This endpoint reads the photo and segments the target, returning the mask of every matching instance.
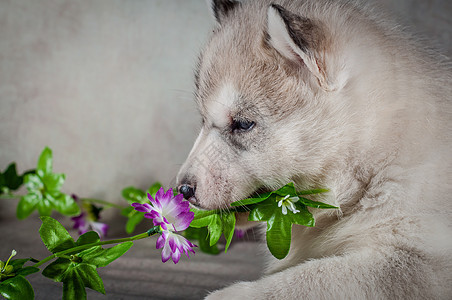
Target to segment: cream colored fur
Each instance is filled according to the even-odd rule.
[[[293,180],[298,188],[327,187],[332,192],[314,199],[340,206],[340,211],[312,210],[317,225],[312,229],[294,225],[291,251],[285,259],[277,260],[269,254],[263,242],[261,254],[268,255],[266,275],[255,282],[240,282],[209,295],[207,299],[452,299],[452,274],[451,103],[452,87],[450,63],[434,52],[425,50],[413,38],[370,8],[350,1],[257,1],[249,0],[220,15],[219,23],[200,58],[196,91],[199,108],[204,120],[201,133],[178,177],[179,182],[196,185],[195,196],[201,208],[226,208],[231,202],[250,196],[259,188],[275,189]],[[289,39],[277,10],[269,6],[274,2],[289,12],[313,21],[320,31],[311,32],[308,50],[304,51]],[[256,126],[246,132],[231,132],[230,127],[236,118],[254,121]],[[228,94],[232,99],[222,99]]]

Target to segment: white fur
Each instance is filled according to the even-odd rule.
[[[208,102],[207,110],[210,114],[207,122],[215,122],[211,125],[218,127],[222,127],[226,126],[229,122],[230,118],[230,112],[234,103],[237,99],[238,95],[237,95],[236,91],[231,84],[226,83],[219,91],[212,101]]]

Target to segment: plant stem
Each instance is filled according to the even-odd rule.
[[[132,241],[143,239],[160,232],[159,226],[155,226],[146,232],[130,237],[126,238],[110,240],[106,241],[100,241],[95,243],[87,244],[75,247],[58,252],[36,263],[33,267],[38,267],[47,262],[55,258],[64,256],[69,253],[75,252],[77,253],[81,251],[92,247],[111,244],[115,244]]]
[[[96,203],[120,209],[123,209],[124,207],[114,203],[111,203],[107,201],[96,199],[86,198],[82,198],[81,201],[83,202],[92,203]]]
[[[23,196],[19,195],[8,194],[6,195],[2,195],[1,194],[0,199],[4,200],[3,199],[7,200],[5,199],[19,199]]]

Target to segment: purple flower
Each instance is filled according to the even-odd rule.
[[[79,236],[89,231],[94,231],[98,233],[100,237],[106,237],[109,226],[106,224],[98,222],[100,218],[100,213],[103,208],[102,207],[98,207],[92,204],[82,202],[81,207],[82,211],[80,215],[75,217],[71,218],[74,223],[73,229],[78,229]],[[73,193],[72,197],[77,203],[80,199]]]
[[[132,205],[137,211],[144,212],[145,217],[153,220],[153,225],[162,227],[162,235],[157,239],[156,248],[162,250],[162,262],[167,262],[171,257],[174,263],[178,263],[180,259],[181,254],[184,253],[189,257],[189,252],[195,253],[193,247],[197,246],[175,232],[186,230],[194,217],[194,213],[190,211],[189,205],[188,201],[183,200],[183,195],[173,196],[173,192],[171,188],[165,193],[164,189],[160,188],[154,199],[148,192],[148,198],[151,204],[145,203],[133,203]]]
[[[89,215],[84,212],[82,212],[79,216],[71,218],[74,222],[74,224],[73,228],[78,230],[79,235],[81,235],[89,231],[94,231],[98,233],[100,237],[102,237],[106,236],[109,226],[106,224],[98,222],[95,221],[90,218]]]

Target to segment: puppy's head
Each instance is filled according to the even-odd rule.
[[[308,185],[319,180],[338,150],[335,141],[340,133],[339,118],[326,99],[337,89],[336,82],[330,78],[335,71],[327,66],[331,44],[328,32],[321,22],[295,14],[279,5],[266,6],[256,3],[241,3],[234,1],[213,1],[212,5],[217,24],[209,43],[201,55],[196,76],[196,98],[202,118],[202,129],[192,149],[177,178],[179,190],[188,200],[198,207],[208,209],[225,208],[232,202],[245,198],[262,189],[274,189],[291,181]]]

